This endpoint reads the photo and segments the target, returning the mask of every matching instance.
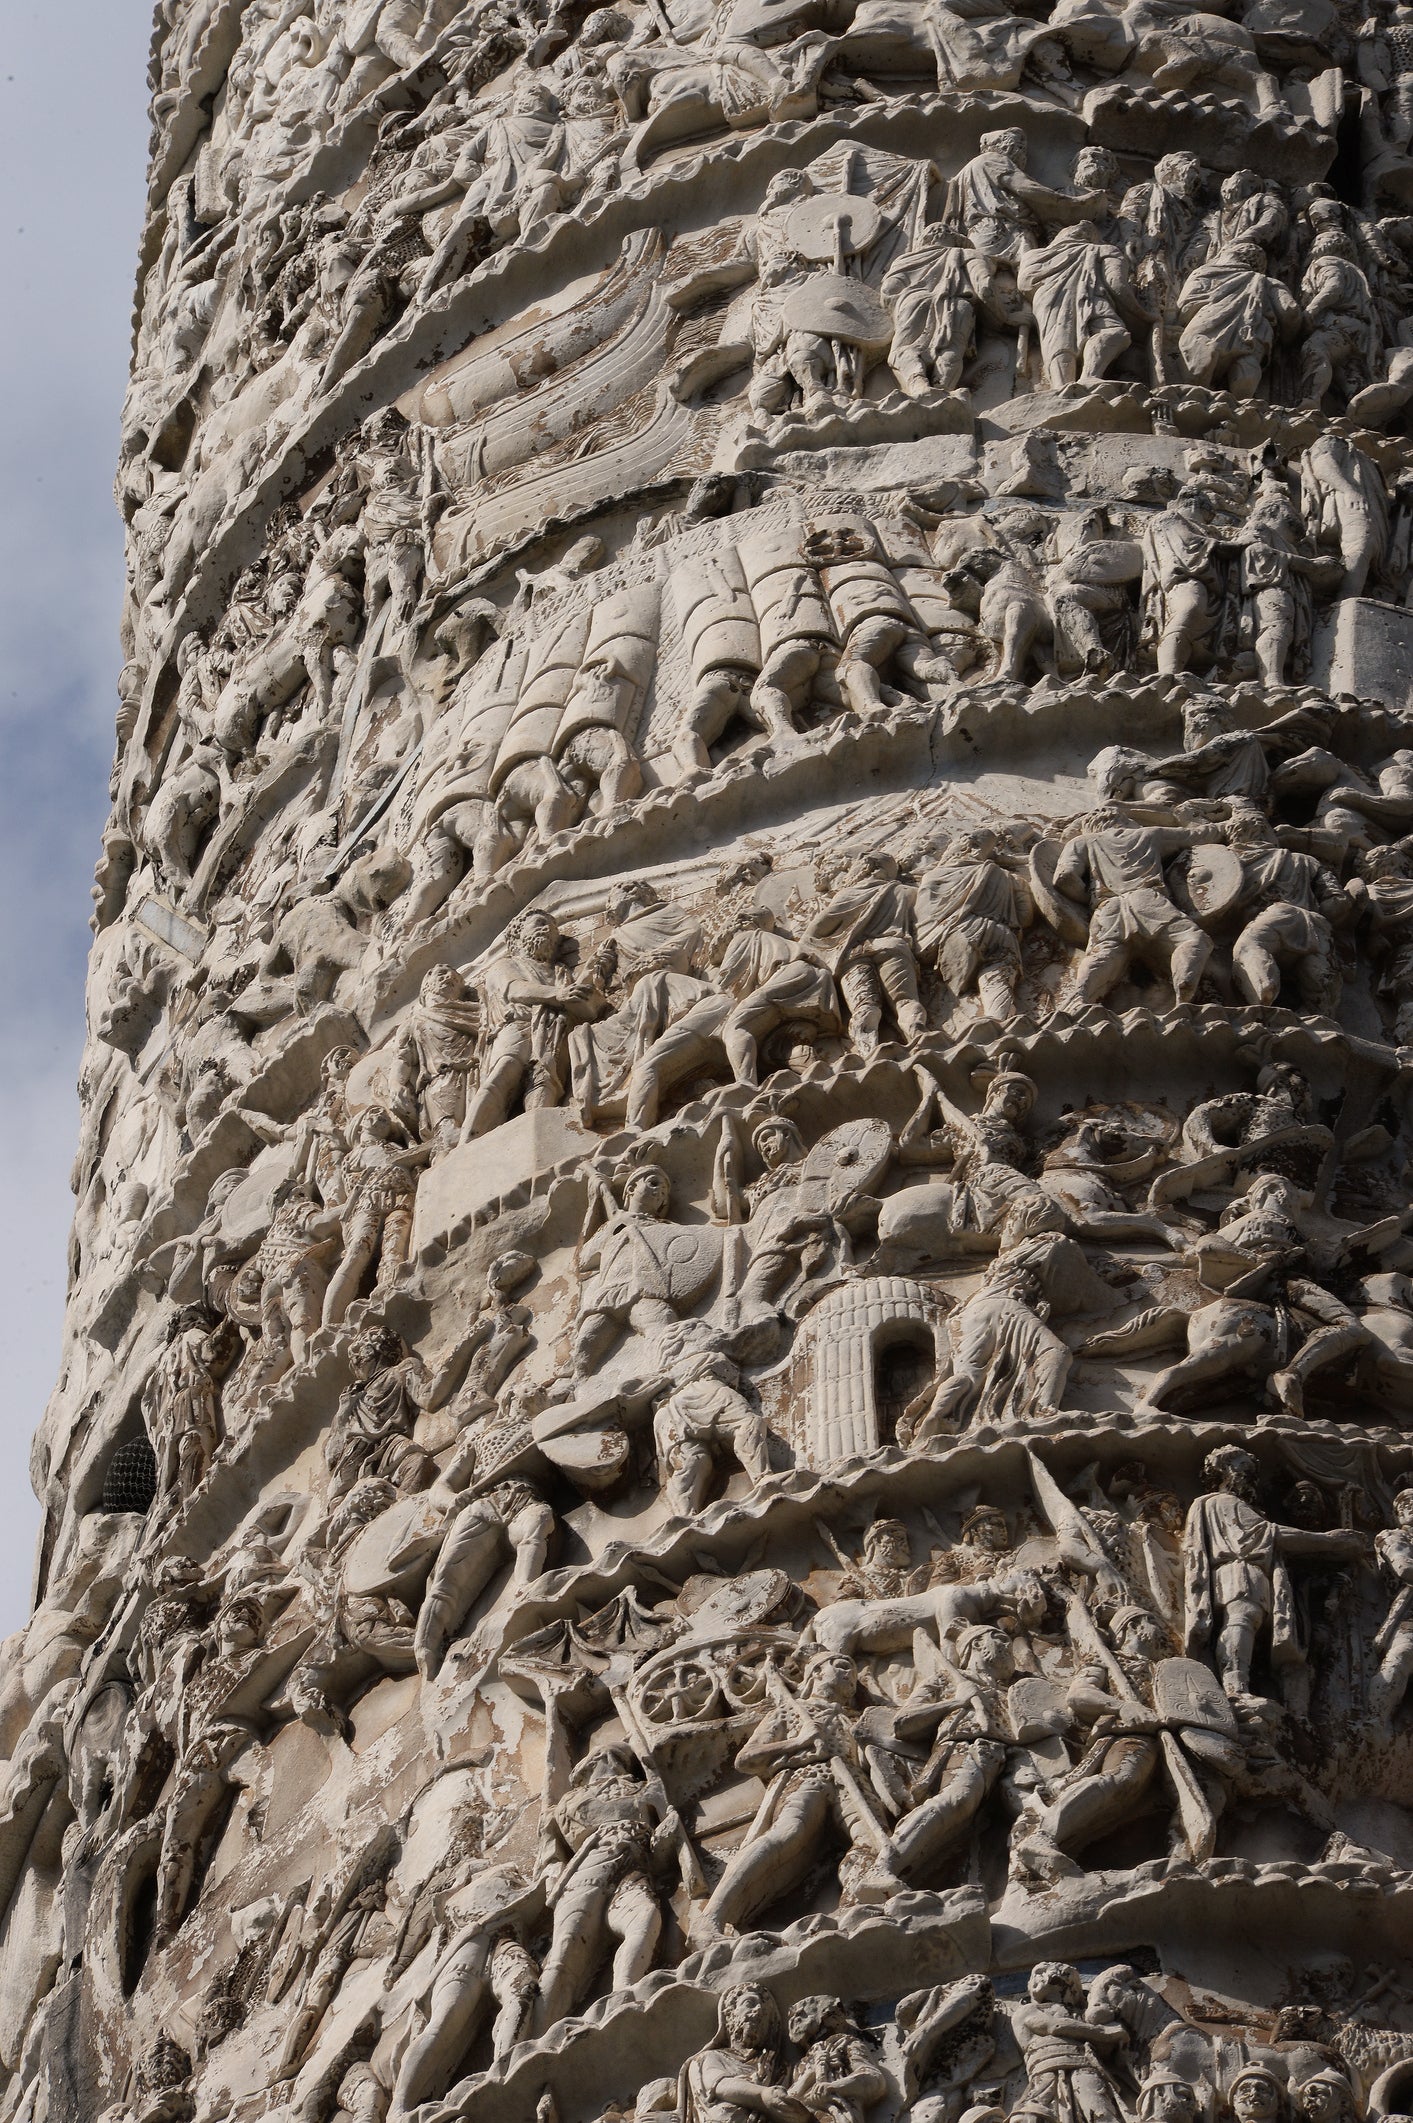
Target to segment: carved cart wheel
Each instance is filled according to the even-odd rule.
[[[718,1676],[697,1657],[684,1656],[673,1660],[644,1684],[639,1700],[639,1712],[652,1725],[664,1725],[699,1721],[711,1714],[719,1700]]]

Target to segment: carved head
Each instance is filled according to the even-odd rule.
[[[844,2031],[853,2025],[840,1998],[826,1994],[813,1994],[800,1999],[790,2008],[787,2025],[790,2040],[804,2049],[825,2035]]]
[[[1237,2073],[1228,2090],[1228,2105],[1239,2123],[1275,2123],[1284,2110],[1283,2088],[1275,2075],[1263,2066],[1251,2064]]]
[[[862,1552],[869,1563],[905,1570],[911,1565],[910,1545],[906,1528],[901,1521],[894,1519],[881,1519],[873,1522],[865,1532]]]
[[[487,1270],[487,1283],[490,1293],[496,1297],[504,1297],[524,1282],[535,1269],[536,1263],[532,1256],[522,1251],[511,1250],[495,1258]]]
[[[1262,181],[1252,169],[1240,169],[1226,177],[1221,186],[1221,199],[1224,206],[1234,206],[1258,194],[1262,188]]]
[[[983,1109],[987,1114],[996,1115],[1019,1127],[1030,1115],[1037,1098],[1037,1087],[1033,1079],[1022,1072],[1003,1070],[995,1076],[987,1086]]]
[[[1201,163],[1197,156],[1184,150],[1160,157],[1155,165],[1154,178],[1163,188],[1190,203],[1195,203],[1200,199],[1203,180]]]
[[[775,1171],[785,1164],[804,1158],[805,1152],[803,1139],[795,1123],[781,1116],[771,1116],[757,1125],[752,1135],[752,1142],[767,1172]]]
[[[524,79],[515,90],[512,100],[512,108],[516,113],[551,118],[557,114],[557,104],[553,94],[545,83],[532,75]]]
[[[1352,2088],[1342,2074],[1327,2068],[1314,2074],[1294,2089],[1294,2103],[1298,2114],[1309,2123],[1357,2123],[1358,2107]]]
[[[1120,1655],[1153,1660],[1172,1655],[1172,1647],[1165,1627],[1146,1610],[1137,1606],[1121,1606],[1113,1615],[1110,1622],[1110,1632]]]
[[[539,964],[548,965],[553,959],[560,940],[558,926],[549,914],[539,909],[527,909],[510,924],[505,937],[505,949],[508,954],[523,956]]]
[[[640,1782],[644,1779],[642,1769],[628,1746],[616,1743],[600,1746],[589,1753],[571,1772],[570,1783],[577,1788],[615,1781],[628,1777]]]
[[[356,1049],[346,1045],[337,1045],[325,1056],[321,1066],[321,1085],[326,1090],[340,1089],[345,1085],[357,1059]]]
[[[1267,818],[1253,806],[1248,805],[1234,811],[1228,822],[1227,831],[1229,842],[1234,848],[1256,850],[1276,845],[1275,829]]]
[[[441,1003],[466,1000],[466,985],[459,970],[452,966],[439,965],[429,968],[421,983],[420,996],[423,1003],[433,1007]]]
[[[1028,1980],[1027,1995],[1032,2003],[1059,2003],[1072,2013],[1081,2010],[1085,2001],[1084,1985],[1073,1965],[1052,1961],[1035,1963]]]
[[[386,1325],[375,1325],[364,1329],[354,1336],[349,1346],[349,1362],[354,1380],[358,1383],[365,1383],[382,1371],[401,1361],[404,1351],[400,1336]]]
[[[943,853],[943,861],[948,864],[983,863],[993,859],[1000,845],[999,836],[989,827],[979,827],[956,835]]]
[[[1143,2123],[1196,2123],[1201,2111],[1201,2102],[1196,2088],[1188,2081],[1171,2072],[1159,2070],[1152,2073],[1139,2089],[1137,2108]]]
[[[783,2033],[779,2009],[773,1996],[763,1985],[750,1983],[733,1986],[723,1993],[718,2011],[717,2042],[737,2051],[777,2055],[782,2045]]]
[[[623,1182],[621,1190],[622,1205],[626,1212],[653,1220],[660,1220],[666,1216],[671,1203],[671,1182],[665,1170],[655,1163],[645,1163],[634,1168]]]
[[[1116,1964],[1094,1976],[1089,1989],[1089,2005],[1101,2009],[1111,2017],[1121,2018],[1124,2004],[1141,2003],[1144,1986],[1135,1969],[1127,1964]]]
[[[1234,727],[1234,719],[1226,702],[1215,696],[1204,694],[1189,701],[1183,709],[1183,724],[1184,742],[1186,749],[1195,749],[1215,737],[1229,732]]]
[[[1216,1448],[1203,1462],[1203,1482],[1208,1490],[1228,1493],[1254,1504],[1259,1477],[1259,1465],[1252,1455],[1232,1444]]]
[[[1017,168],[1025,169],[1028,161],[1028,144],[1025,132],[1019,128],[1006,128],[982,134],[980,138],[980,149],[983,154],[1004,154]]]
[[[961,1630],[955,1641],[956,1662],[968,1677],[986,1686],[1002,1686],[1014,1678],[1016,1669],[1011,1642],[1002,1629],[992,1624],[976,1624]]]
[[[1413,1531],[1413,1485],[1397,1492],[1393,1500],[1393,1511],[1396,1522],[1404,1530]]]
[[[217,1619],[217,1632],[220,1650],[224,1654],[250,1649],[259,1643],[263,1631],[264,1617],[260,1600],[249,1596],[240,1595],[224,1603]]]
[[[203,1304],[191,1304],[178,1310],[168,1323],[166,1331],[166,1340],[171,1343],[192,1332],[210,1333],[216,1325],[215,1315]]]
[[[801,1691],[806,1698],[832,1703],[843,1708],[853,1708],[857,1691],[857,1672],[853,1659],[843,1654],[825,1651],[816,1654],[806,1663]]]
[[[1010,1535],[1006,1514],[998,1507],[984,1503],[976,1505],[963,1522],[961,1532],[963,1541],[991,1553],[1002,1553],[1010,1548]]]
[[[1119,166],[1113,152],[1101,147],[1086,147],[1077,154],[1073,166],[1073,183],[1079,190],[1107,192],[1114,189],[1120,182]]]
[[[366,1107],[356,1118],[350,1132],[352,1142],[359,1146],[388,1142],[401,1132],[396,1118],[387,1108],[380,1105]]]
[[[762,211],[785,206],[813,195],[815,188],[813,181],[804,170],[791,169],[779,172],[770,180],[762,201]]]

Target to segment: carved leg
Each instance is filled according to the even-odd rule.
[[[404,2055],[392,2096],[390,2115],[395,2118],[444,2094],[473,2039],[486,2002],[485,1971],[489,1948],[489,1937],[483,1933],[469,1939],[442,1964],[433,1985],[426,2027]]]
[[[414,1646],[418,1667],[425,1678],[432,1679],[439,1672],[449,1644],[496,1573],[504,1566],[508,1532],[492,1505],[480,1499],[463,1508],[454,1519],[440,1551],[417,1619]]]
[[[1004,1762],[1004,1750],[995,1743],[983,1741],[966,1744],[941,1790],[906,1816],[891,1836],[878,1865],[864,1885],[866,1891],[896,1892],[904,1882],[919,1884],[931,1873],[947,1850],[967,1830],[1000,1775]]]
[[[613,1892],[612,1879],[604,1877],[605,1866],[590,1863],[578,1874],[555,1908],[552,1940],[541,1972],[540,1993],[534,2021],[536,2032],[542,2032],[573,2011],[588,1984],[601,1957],[606,1923],[606,1902]]]
[[[786,1893],[802,1877],[814,1855],[818,1841],[833,1816],[833,1785],[811,1779],[786,1794],[769,1829],[737,1849],[705,1908],[705,1922],[716,1931],[740,1925]]]
[[[322,1322],[327,1327],[340,1324],[358,1293],[364,1277],[375,1256],[380,1235],[380,1218],[367,1212],[356,1212],[345,1231],[345,1252],[326,1295]]]
[[[610,1900],[607,1918],[607,1930],[620,1942],[614,1957],[611,1979],[613,1990],[628,1989],[650,1971],[662,1928],[662,1916],[657,1897],[647,1880],[640,1873],[632,1873],[621,1882]]]

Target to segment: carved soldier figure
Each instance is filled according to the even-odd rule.
[[[482,1005],[482,1037],[489,1042],[481,1058],[479,1088],[466,1115],[462,1138],[469,1141],[501,1125],[519,1097],[528,1111],[562,1102],[566,1066],[565,1039],[568,1026],[591,1019],[603,1005],[602,995],[592,978],[574,980],[556,961],[561,941],[558,926],[548,914],[532,908],[514,920],[505,933],[503,951],[476,977]]]
[[[1072,971],[1071,993],[1080,1006],[1101,1002],[1139,959],[1169,979],[1177,1006],[1192,1002],[1212,949],[1210,939],[1177,907],[1168,890],[1163,864],[1171,855],[1193,845],[1199,835],[1186,829],[1134,825],[1118,806],[1108,806],[1085,820],[1083,830],[1065,843],[1053,876],[1057,891],[1078,902],[1088,899],[1091,909],[1087,947]]]
[[[1015,267],[1023,255],[1041,245],[1045,223],[1078,220],[1099,198],[1058,193],[1027,174],[1028,144],[1023,129],[1009,128],[981,135],[980,152],[957,173],[949,187],[945,220],[961,231],[967,242],[986,258]]]
[[[880,287],[881,299],[893,315],[893,333],[888,360],[898,387],[911,399],[959,389],[967,359],[975,349],[978,326],[983,319],[996,326],[1019,325],[1024,315],[1019,305],[1004,298],[989,260],[979,251],[967,248],[959,233],[941,222],[925,227],[919,243],[891,263]]]
[[[880,1849],[877,1862],[860,1886],[863,1899],[882,1900],[910,1885],[926,1886],[972,1825],[1003,1772],[1014,1736],[1003,1692],[1018,1670],[1010,1639],[996,1622],[975,1622],[960,1629],[951,1646],[952,1683],[923,1683],[878,1733],[878,1750],[891,1758],[890,1796],[902,1816]],[[930,1752],[909,1763],[917,1738],[931,1733]],[[862,1729],[872,1737],[872,1723]]]
[[[312,1107],[298,1120],[293,1131],[295,1177],[313,1187],[318,1201],[331,1210],[340,1206],[346,1194],[344,1170],[352,1121],[347,1102],[347,1083],[358,1056],[352,1047],[339,1045],[330,1050],[321,1065],[319,1095]]]
[[[1027,1983],[1026,2000],[1015,2013],[1012,2024],[1027,2068],[1026,2098],[1044,2113],[1063,2114],[1075,2123],[1122,2123],[1123,2109],[1117,2086],[1104,2060],[1123,2050],[1127,2035],[1121,2026],[1088,2015],[1083,1984],[1073,1966],[1044,1960],[1033,1967]]]
[[[823,2123],[862,2123],[866,2113],[888,2093],[888,2080],[880,2067],[876,2051],[837,1997],[813,1994],[795,2002],[786,2022],[790,2038],[803,2052],[790,2080],[790,2093]]]
[[[549,2028],[575,2008],[609,1938],[616,1942],[611,1981],[614,1989],[628,1988],[650,1969],[663,1923],[655,1872],[661,1860],[678,1847],[682,1825],[645,1779],[629,1748],[607,1745],[594,1750],[569,1773],[563,1792],[547,1788],[541,1866],[554,1927],[541,1974],[536,2027]]]
[[[1370,934],[1378,967],[1376,992],[1391,1005],[1394,1036],[1403,1046],[1413,1041],[1413,844],[1402,840],[1390,847],[1374,849],[1364,856],[1358,867],[1367,902]]]
[[[880,1042],[886,1008],[892,1014],[903,1042],[916,1041],[927,1029],[927,1012],[919,1000],[913,936],[912,889],[899,881],[896,860],[882,854],[865,854],[846,861],[840,871],[831,864],[817,865],[816,881],[823,905],[810,921],[801,940],[803,950],[828,965],[848,1009],[849,1034],[862,1054],[871,1054]]]
[[[676,1320],[665,1263],[672,1226],[658,1234],[655,1227],[665,1224],[671,1203],[671,1182],[662,1167],[649,1163],[632,1168],[621,1183],[621,1204],[580,1248],[580,1266],[594,1271],[581,1287],[574,1343],[575,1376],[586,1378],[626,1326],[665,1326]]]
[[[1329,1014],[1335,1009],[1341,985],[1333,924],[1343,924],[1355,909],[1332,872],[1310,855],[1282,847],[1269,823],[1258,813],[1248,812],[1233,820],[1227,834],[1242,860],[1244,886],[1237,909],[1246,921],[1232,948],[1233,971],[1239,991],[1251,1002],[1268,1008],[1279,1000],[1283,974],[1293,974],[1303,1009]]]
[[[734,1458],[754,1484],[769,1473],[769,1443],[764,1418],[740,1392],[740,1372],[723,1351],[718,1338],[704,1322],[688,1320],[662,1328],[654,1338],[654,1353],[671,1385],[658,1403],[653,1427],[663,1499],[673,1517],[692,1518],[704,1504],[713,1469],[713,1448]]]
[[[713,1929],[740,1928],[784,1894],[806,1873],[831,1827],[852,1846],[878,1847],[882,1839],[877,1797],[868,1794],[869,1774],[857,1736],[857,1676],[853,1660],[841,1654],[821,1651],[808,1661],[797,1696],[780,1687],[778,1696],[736,1756],[736,1769],[767,1782],[767,1798],[706,1904],[705,1920]]]
[[[324,1299],[323,1324],[338,1326],[360,1290],[366,1273],[376,1263],[374,1293],[385,1290],[405,1264],[410,1249],[416,1188],[415,1167],[427,1163],[435,1146],[430,1142],[399,1149],[394,1141],[399,1129],[395,1117],[382,1106],[369,1106],[354,1120],[343,1170],[349,1192],[340,1213],[343,1253]]]
[[[506,1465],[522,1453],[528,1439],[528,1425],[520,1396],[513,1387],[505,1397],[503,1417],[487,1417],[468,1431],[463,1442],[428,1493],[428,1502],[447,1505],[449,1514],[416,1623],[414,1647],[418,1668],[429,1681],[438,1675],[450,1644],[509,1555],[513,1562],[512,1586],[523,1590],[542,1574],[555,1533],[556,1518],[537,1484]]]
[[[389,1328],[375,1325],[362,1330],[351,1340],[348,1351],[352,1382],[341,1396],[325,1445],[331,1503],[340,1500],[364,1477],[391,1478],[404,1493],[425,1487],[433,1472],[432,1463],[410,1437],[419,1412],[444,1403],[463,1355],[459,1347],[430,1378],[420,1359],[407,1353],[400,1337]]]
[[[1316,556],[1307,549],[1303,522],[1281,480],[1274,478],[1262,481],[1234,541],[1239,553],[1239,576],[1244,622],[1248,629],[1260,676],[1269,687],[1278,688],[1285,683],[1293,646],[1309,637],[1310,587],[1336,588],[1342,573],[1342,564],[1331,556]]]
[[[1176,342],[1173,328],[1178,288],[1205,253],[1208,238],[1202,222],[1203,171],[1199,159],[1193,154],[1180,151],[1161,156],[1154,165],[1152,179],[1132,186],[1123,194],[1117,223],[1134,270],[1135,285],[1157,314],[1151,333],[1152,382],[1159,386],[1173,381],[1176,371]]]
[[[239,1274],[227,1302],[232,1315],[248,1328],[259,1328],[259,1337],[243,1362],[232,1387],[241,1404],[255,1406],[274,1382],[306,1359],[311,1337],[320,1325],[327,1288],[325,1265],[338,1251],[342,1226],[338,1207],[321,1208],[308,1182],[296,1177],[284,1183],[274,1196],[272,1221],[247,1270],[254,1284],[248,1300]]]
[[[631,1071],[626,1119],[630,1128],[645,1129],[655,1124],[662,1090],[676,1079],[708,1064],[719,1049],[737,1083],[756,1084],[761,1043],[786,1023],[828,1037],[841,1029],[833,982],[827,969],[803,953],[802,947],[780,933],[769,908],[746,908],[732,934],[724,940],[717,976],[720,988],[706,993],[645,1048]]]
[[[236,1757],[260,1735],[256,1709],[263,1696],[268,1655],[262,1647],[266,1621],[260,1600],[242,1593],[224,1603],[214,1623],[214,1644],[193,1673],[187,1668],[176,1719],[176,1767],[165,1809],[157,1873],[158,1938],[170,1940],[183,1920],[210,1835],[230,1792],[228,1772]]]
[[[919,876],[915,907],[918,957],[933,960],[943,980],[958,1000],[974,993],[984,1016],[1002,1024],[1017,1015],[1016,991],[1021,971],[1021,934],[1034,917],[1034,903],[1021,871],[1001,859],[1002,841],[991,828],[982,827],[957,834],[947,845],[939,860]]]
[[[962,1304],[951,1326],[953,1348],[950,1375],[941,1382],[922,1416],[899,1427],[899,1440],[916,1452],[968,1423],[974,1426],[1043,1420],[1059,1409],[1072,1359],[1068,1345],[1046,1324],[1051,1310],[1040,1279],[1031,1266],[1002,1254],[987,1270],[983,1287]]]
[[[1255,397],[1278,343],[1296,338],[1303,320],[1299,304],[1283,283],[1269,272],[1267,254],[1258,241],[1226,240],[1185,278],[1179,297],[1180,353],[1193,382],[1227,390],[1237,397]]]
[[[1208,1455],[1203,1467],[1204,1493],[1190,1507],[1183,1536],[1186,1641],[1190,1656],[1213,1655],[1226,1693],[1236,1699],[1250,1694],[1253,1663],[1262,1639],[1268,1637],[1270,1662],[1277,1670],[1304,1662],[1297,1636],[1294,1601],[1286,1555],[1359,1556],[1365,1547],[1362,1535],[1312,1532],[1276,1525],[1262,1513],[1256,1502],[1257,1462],[1236,1446],[1221,1446]]]
[[[1134,286],[1130,265],[1122,246],[1108,239],[1102,222],[1108,220],[1109,194],[1119,175],[1114,157],[1106,149],[1086,148],[1075,159],[1074,184],[1094,196],[1093,205],[1104,219],[1080,219],[1056,233],[1043,247],[1028,251],[1017,267],[1018,293],[1029,300],[1035,317],[1044,385],[1057,391],[1077,382],[1097,382],[1132,342],[1132,330],[1153,324],[1153,314]]]
[[[1306,211],[1315,235],[1308,254],[1299,292],[1305,323],[1300,367],[1303,402],[1318,408],[1333,384],[1348,401],[1372,381],[1380,346],[1377,299],[1353,238],[1345,226],[1345,211],[1338,201],[1315,199]]]
[[[1052,618],[1056,667],[1065,674],[1076,670],[1100,674],[1130,665],[1135,629],[1129,589],[1143,574],[1142,548],[1132,538],[1118,535],[1107,508],[1087,510],[1076,527],[1073,536],[1047,571],[1046,596]]]
[[[218,1322],[204,1306],[189,1306],[178,1312],[168,1324],[166,1345],[143,1390],[142,1413],[157,1462],[157,1498],[170,1510],[187,1501],[204,1477],[219,1446],[221,1435],[218,1376],[223,1367],[223,1339]]]
[[[424,2027],[401,2058],[390,2111],[398,2118],[444,2095],[491,2002],[498,2008],[492,2032],[492,2054],[500,2059],[523,2037],[538,1984],[538,1972],[519,1935],[516,1920],[519,1908],[533,1906],[533,1897],[524,1878],[511,1866],[495,1866],[482,1873],[474,1883],[472,1903],[436,1960]]]
[[[1143,567],[1144,641],[1151,644],[1159,672],[1171,674],[1185,670],[1195,655],[1209,657],[1222,607],[1224,580],[1219,551],[1221,535],[1216,519],[1217,502],[1207,487],[1189,480],[1166,507],[1149,520],[1142,537]]]
[[[435,965],[423,978],[419,999],[400,1037],[394,1069],[394,1102],[407,1113],[423,1140],[432,1140],[438,1152],[446,1152],[459,1141],[477,1068],[480,1008],[456,968]]]

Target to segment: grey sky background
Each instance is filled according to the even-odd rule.
[[[0,336],[0,1112],[0,1281],[6,1324],[0,1420],[0,1636],[21,1625],[28,1611],[37,1511],[28,1480],[28,1444],[57,1373],[71,1207],[67,1177],[77,1136],[76,1076],[81,1053],[89,888],[104,819],[120,656],[116,639],[124,560],[112,486],[127,358],[147,140],[146,71],[153,10],[150,0],[0,0],[0,279],[7,322]]]

